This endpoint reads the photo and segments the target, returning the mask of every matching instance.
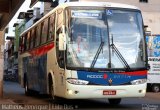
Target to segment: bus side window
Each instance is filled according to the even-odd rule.
[[[55,14],[52,14],[49,19],[49,34],[47,40],[49,41],[54,39],[55,35]]]
[[[22,52],[26,51],[25,50],[25,35],[23,35],[22,40]]]
[[[30,39],[31,41],[30,34],[30,30],[27,34],[27,46],[26,50],[29,50],[30,48]]]
[[[42,24],[42,30],[41,43],[42,44],[46,43],[48,34],[48,18],[46,19],[45,20]]]
[[[37,27],[35,27],[34,29],[34,33],[33,37],[34,35],[33,42],[33,47],[35,47],[36,43],[36,39],[37,35],[36,37],[36,31]]]
[[[25,37],[21,36],[19,39],[19,49],[20,53],[22,53],[24,48],[23,38]]]
[[[34,27],[31,31],[31,39],[30,48],[31,50],[34,46],[34,42],[35,34],[35,30]]]
[[[24,42],[24,51],[26,51],[27,45],[27,32],[24,36],[24,40],[23,38]]]
[[[64,62],[64,51],[60,51],[59,48],[59,34],[62,33],[62,29],[60,27],[56,32],[56,51],[57,61],[60,67],[63,68],[65,67]]]
[[[35,42],[36,40],[35,47],[36,47],[40,45],[41,39],[40,40],[41,34],[41,25],[38,25],[36,28],[36,38]]]

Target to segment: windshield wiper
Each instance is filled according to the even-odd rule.
[[[94,66],[97,60],[100,53],[103,48],[104,42],[101,41],[101,42],[97,51],[91,64],[90,68],[92,69]]]
[[[114,44],[113,41],[113,34],[111,39],[112,43],[111,42],[110,46],[116,53],[116,54],[121,61],[123,62],[127,69],[127,70],[131,70],[129,65],[120,52]]]

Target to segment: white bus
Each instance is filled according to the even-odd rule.
[[[146,92],[147,66],[146,44],[145,42],[143,22],[140,10],[133,6],[128,5],[104,2],[70,2],[59,5],[36,23],[21,34],[20,39],[19,71],[21,78],[22,85],[25,87],[25,93],[28,94],[33,90],[37,91],[41,94],[49,94],[53,97],[60,97],[68,99],[78,99],[101,98],[107,98],[111,104],[120,104],[121,98],[130,97],[144,97]]]

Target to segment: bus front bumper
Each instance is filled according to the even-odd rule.
[[[65,94],[65,98],[70,99],[82,99],[99,98],[117,98],[134,97],[144,97],[146,93],[146,85],[147,85],[146,83],[137,85],[125,85],[121,86],[123,85],[115,86],[105,86],[89,85],[75,85],[68,83],[67,84],[67,88]]]

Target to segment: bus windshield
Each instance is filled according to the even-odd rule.
[[[80,68],[91,68],[98,69],[96,68],[109,69],[113,69],[138,68],[144,68],[145,66],[145,47],[142,23],[142,19],[140,11],[136,10],[132,10],[108,9],[95,9],[97,10],[89,9],[71,9],[69,10],[70,14],[70,17],[67,42],[67,67]]]

